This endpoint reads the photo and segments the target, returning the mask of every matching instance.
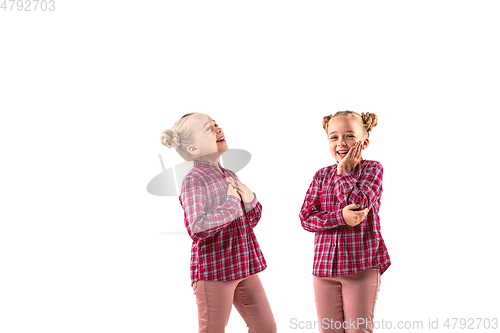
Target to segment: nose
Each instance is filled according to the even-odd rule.
[[[344,139],[340,138],[339,138],[337,142],[337,145],[339,148],[347,146],[346,145],[346,143]]]

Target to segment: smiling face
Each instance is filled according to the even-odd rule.
[[[228,148],[225,138],[225,135],[222,129],[211,117],[207,116],[209,120],[216,144],[219,154],[219,156],[227,150]]]
[[[355,145],[355,143],[361,140],[364,150],[368,146],[369,142],[362,124],[353,117],[349,116],[335,116],[337,117],[332,117],[328,123],[327,131],[329,143],[330,151],[333,157],[339,162],[344,158],[351,147]]]
[[[194,159],[199,160],[217,160],[228,148],[225,140],[225,136],[223,131],[213,119],[206,115],[201,113],[196,113],[190,117],[191,127],[193,131],[194,137],[193,143],[187,147],[188,152],[194,155]]]

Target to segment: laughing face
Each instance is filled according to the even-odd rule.
[[[225,138],[225,135],[221,128],[211,117],[207,116],[209,120],[216,144],[218,152],[219,152],[219,156],[227,150],[228,148]]]
[[[208,159],[209,160],[213,159],[217,160],[228,148],[223,131],[213,119],[207,115],[200,113],[195,114],[190,117],[191,127],[194,132],[194,141],[188,148],[188,152],[195,155],[195,159],[202,160]]]
[[[330,150],[333,157],[339,162],[346,156],[350,148],[356,144],[356,142],[361,141],[364,149],[368,148],[369,140],[366,136],[365,131],[361,124],[353,117],[349,116],[337,116],[330,119],[327,130]]]

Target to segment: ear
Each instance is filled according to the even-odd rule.
[[[193,155],[198,155],[200,152],[200,150],[196,147],[192,145],[189,145],[187,148],[188,153],[192,154]]]
[[[367,138],[365,138],[362,144],[363,150],[367,148],[369,145],[369,139]]]

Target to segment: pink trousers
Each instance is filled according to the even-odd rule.
[[[233,304],[249,328],[248,333],[276,333],[276,325],[267,297],[257,273],[247,278],[233,281],[218,281],[198,280],[193,284],[193,288],[198,308],[199,333],[223,333],[228,322],[232,306]]]
[[[348,333],[361,332],[373,332],[374,309],[381,281],[380,278],[380,269],[377,267],[373,267],[366,270],[353,274],[336,277],[319,277],[313,276],[313,282],[317,312],[320,329],[320,333],[331,332],[344,332]]]

